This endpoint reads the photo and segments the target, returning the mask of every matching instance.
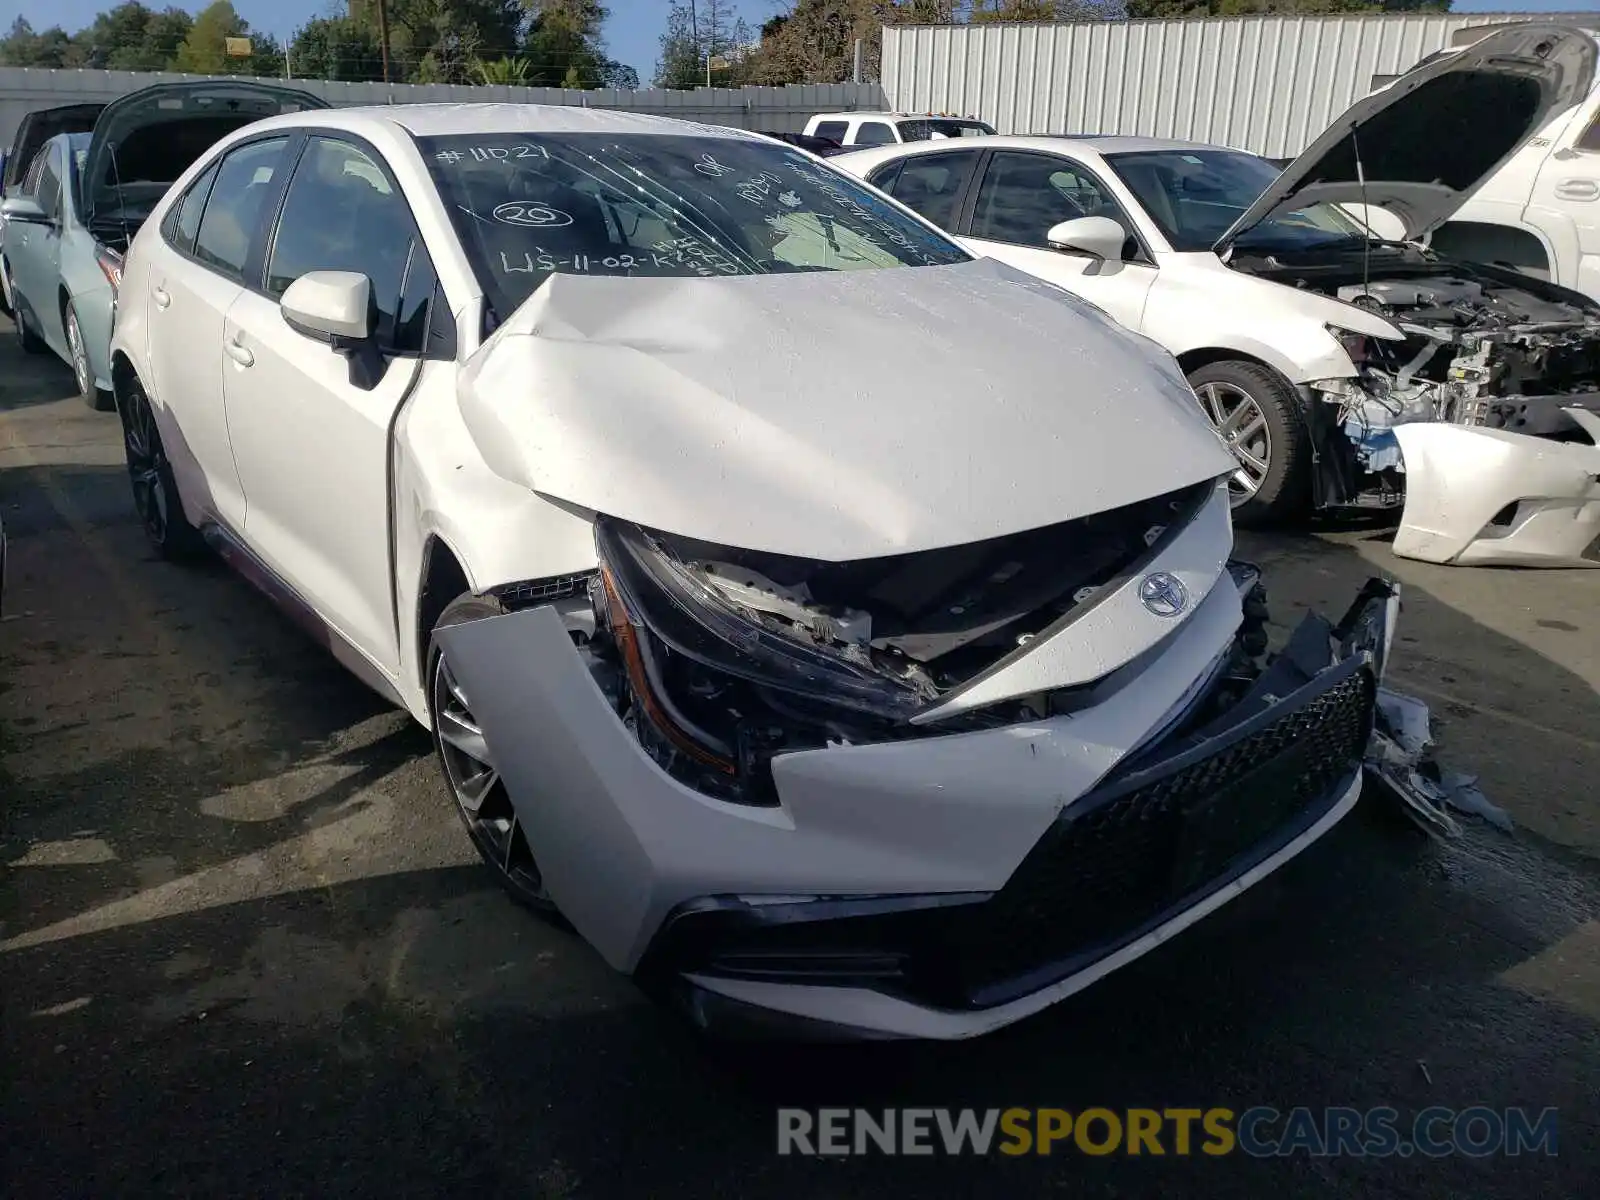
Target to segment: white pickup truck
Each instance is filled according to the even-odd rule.
[[[1432,247],[1449,258],[1506,265],[1600,299],[1600,79],[1595,79],[1582,103],[1561,111],[1499,169],[1428,239]],[[1417,66],[1456,52],[1499,26],[1464,29],[1455,34],[1456,45],[1424,58]],[[1589,24],[1563,15],[1557,19],[1564,24]],[[1400,86],[1405,75],[1384,86]]]
[[[864,147],[936,139],[993,135],[996,131],[991,125],[975,119],[936,114],[917,114],[869,112],[822,113],[811,117],[804,131],[807,136],[825,138],[846,147]]]

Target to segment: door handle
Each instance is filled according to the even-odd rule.
[[[1561,180],[1556,185],[1554,190],[1557,197],[1568,200],[1583,201],[1600,198],[1600,184],[1592,179],[1578,177]]]
[[[164,310],[170,306],[171,301],[171,297],[168,292],[159,286],[155,286],[151,291],[157,307]]]
[[[237,341],[231,340],[225,343],[225,349],[228,355],[234,362],[243,367],[251,367],[255,360],[252,352]]]

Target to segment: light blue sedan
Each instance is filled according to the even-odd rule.
[[[30,164],[19,190],[6,192],[0,209],[5,231],[0,263],[23,350],[39,354],[51,350],[72,366],[81,397],[97,411],[113,408],[109,350],[116,292],[121,280],[122,254],[148,214],[178,177],[219,138],[267,116],[329,107],[325,101],[297,89],[249,80],[209,80],[152,86],[120,97],[99,111],[91,133],[63,132],[47,139]]]
[[[121,257],[98,242],[81,221],[78,180],[91,138],[89,134],[67,134],[49,139],[28,169],[20,193],[5,201],[6,227],[5,264],[16,328],[24,350],[34,353],[52,350],[73,367],[80,395],[94,409],[112,408],[109,351],[115,283],[120,279]]]

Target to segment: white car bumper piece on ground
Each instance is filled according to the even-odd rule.
[[[863,1037],[976,1035],[1027,1015],[1159,944],[1317,840],[1355,803],[1398,599],[1375,582],[1338,627],[1312,616],[1270,661],[1258,573],[1231,560],[1230,457],[1170,356],[1090,306],[1005,264],[974,259],[937,230],[801,150],[752,134],[586,110],[469,105],[307,113],[270,119],[231,139],[180,183],[130,248],[114,345],[134,498],[157,550],[179,559],[209,543],[312,626],[342,660],[432,728],[446,786],[477,849],[514,897],[560,913],[612,964],[711,1027],[789,1025]],[[191,244],[244,269],[253,291],[183,250]]]
[[[1394,432],[1409,469],[1406,504],[1393,549],[1402,557],[1459,565],[1600,567],[1600,415],[1573,408],[1568,415],[1587,432],[1593,444],[1554,441],[1498,430],[1432,423],[1401,425]]]

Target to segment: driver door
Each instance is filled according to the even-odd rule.
[[[407,202],[376,150],[344,134],[311,134],[293,170],[264,262],[264,285],[244,289],[227,314],[223,333],[225,406],[234,455],[249,503],[243,533],[250,548],[339,634],[392,677],[400,670],[389,556],[389,430],[401,405],[418,381],[436,277]],[[293,281],[312,271],[353,271],[370,279],[375,313],[374,336],[383,356],[375,379],[365,379],[332,347],[288,326],[278,302]]]
[[[1056,284],[1105,310],[1130,329],[1141,331],[1145,302],[1158,274],[1111,191],[1075,159],[1041,152],[1000,150],[992,152],[970,202],[970,213],[965,216],[960,240],[975,254],[995,258]],[[1111,261],[1049,246],[1045,235],[1057,223],[1087,216],[1102,216],[1117,221],[1129,235],[1121,260]]]

